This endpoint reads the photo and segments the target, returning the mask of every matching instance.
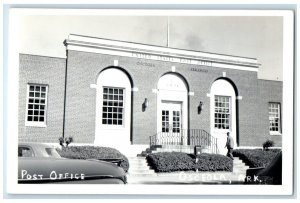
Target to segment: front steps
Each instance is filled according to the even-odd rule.
[[[127,174],[128,178],[129,176],[128,180],[130,181],[130,179],[135,177],[156,176],[156,173],[149,167],[146,159],[144,158],[146,157],[128,157],[129,163],[129,170]]]
[[[237,157],[234,157],[233,164],[233,172],[234,174],[238,174],[246,176],[246,170],[249,169],[249,165],[248,167],[242,160]]]
[[[148,147],[145,151],[141,151],[143,152],[137,155],[145,157],[149,154],[151,153],[166,152],[181,152],[190,154],[194,154],[194,146],[186,145],[154,145],[149,148]],[[201,151],[203,153],[211,153],[211,150],[207,148],[202,148]]]
[[[181,172],[161,173],[157,173],[148,166],[147,160],[143,157],[128,157],[130,166],[127,176],[129,178],[127,179],[129,184],[174,184],[179,183],[177,184],[185,183],[189,184],[189,183],[193,184],[197,183],[198,184],[243,184],[246,176],[246,171],[249,167],[241,160],[237,157],[234,157],[233,164],[233,171],[231,172],[215,171],[217,172],[205,172],[197,171],[199,172],[191,171]],[[190,181],[190,177],[195,177],[195,180],[191,179]],[[188,179],[181,179],[185,177]]]

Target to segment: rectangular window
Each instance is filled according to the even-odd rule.
[[[109,125],[123,125],[124,113],[124,89],[120,88],[110,87],[104,87],[103,90],[103,96],[102,117],[102,124]]]
[[[45,126],[46,124],[46,116],[47,98],[48,86],[46,85],[34,84],[30,84],[28,85],[27,96],[27,100],[26,121],[26,125],[31,126]]]
[[[231,106],[230,101],[230,97],[226,96],[215,96],[215,113],[214,111],[215,122],[214,127],[217,129],[229,129],[230,127],[230,108]]]
[[[181,126],[180,124],[181,120],[180,122],[181,115],[180,117],[180,111],[173,111],[173,133],[180,133]]]
[[[269,106],[269,127],[270,133],[280,133],[281,129],[280,130],[281,125],[280,112],[280,104],[278,103],[271,103],[270,101]]]
[[[162,110],[162,132],[169,132],[169,111],[167,110]]]

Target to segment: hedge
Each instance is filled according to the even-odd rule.
[[[197,169],[200,171],[232,171],[233,169],[233,162],[231,158],[218,154],[211,154],[201,153],[203,154],[198,155],[198,160],[199,160],[196,166],[196,170]]]
[[[157,172],[162,172],[185,171],[195,170],[204,171],[232,171],[233,163],[231,159],[227,157],[222,155],[212,154],[206,154],[204,153],[197,156],[198,160],[198,163],[195,163],[194,155],[190,155],[185,153],[177,152],[163,152],[157,153],[149,154],[146,158],[150,166]]]
[[[233,151],[233,156],[238,157],[244,161],[250,168],[261,167],[265,167],[270,164],[270,163],[281,150],[279,149],[271,149],[267,150],[257,149],[236,149],[234,150]]]
[[[70,146],[68,147],[62,147],[62,149],[57,150],[59,154],[63,157],[73,159],[122,159],[123,161],[120,166],[121,167],[123,168],[125,172],[127,172],[129,168],[129,163],[128,158],[117,150],[113,148],[106,147],[86,146]]]

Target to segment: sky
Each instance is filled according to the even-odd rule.
[[[277,16],[195,16],[169,16],[169,47],[183,49],[207,52],[256,58],[261,65],[257,76],[261,79],[274,80],[282,80],[283,67],[282,66],[283,44],[283,17]],[[20,43],[19,51],[20,53],[58,57],[66,57],[66,51],[62,41],[68,38],[68,34],[75,34],[140,43],[161,46],[167,46],[167,26],[168,18],[165,16],[104,16],[86,15],[82,16],[74,15],[26,15],[21,18],[18,35]]]

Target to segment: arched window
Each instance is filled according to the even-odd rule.
[[[96,144],[113,146],[118,142],[122,143],[126,142],[130,143],[130,131],[131,109],[131,85],[130,80],[125,72],[117,68],[108,68],[101,72],[97,80],[97,89],[96,112],[96,129],[95,142]]]
[[[211,119],[211,134],[218,138],[219,142],[218,146],[222,151],[223,146],[225,146],[226,140],[226,133],[229,132],[233,138],[236,144],[236,94],[234,86],[230,82],[225,79],[218,79],[212,84],[211,88],[210,99],[211,107],[210,111]]]

